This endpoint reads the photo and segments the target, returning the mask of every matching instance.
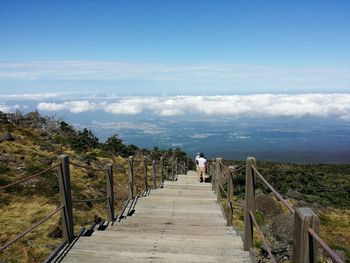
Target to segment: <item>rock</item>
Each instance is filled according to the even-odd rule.
[[[16,163],[17,161],[15,157],[9,154],[5,153],[6,154],[1,154],[0,157],[0,162],[5,163]]]
[[[288,196],[293,199],[300,200],[303,198],[303,194],[297,191],[293,191],[289,193],[288,192]]]
[[[48,237],[53,238],[61,238],[63,236],[62,231],[60,227],[56,226],[52,231],[47,234]]]
[[[11,133],[7,133],[7,134],[1,137],[0,138],[0,143],[4,141],[15,141],[15,140]]]
[[[39,149],[40,147],[40,150],[46,151],[50,152],[54,150],[53,146],[49,144],[40,144]]]
[[[283,214],[276,216],[273,220],[271,226],[270,224],[270,229],[272,233],[277,240],[291,244],[293,243],[294,220],[294,215],[287,213],[289,214]]]
[[[263,213],[264,217],[267,218],[271,218],[284,213],[279,203],[275,201],[275,199],[271,196],[263,194],[260,194],[260,195],[256,197],[256,209]]]
[[[52,164],[53,160],[52,158],[46,157],[41,157],[40,159],[40,163],[50,166]]]
[[[17,167],[16,170],[17,171],[22,173],[27,171],[27,167],[23,166],[19,166],[21,167]]]
[[[89,166],[91,163],[91,162],[87,156],[85,155],[81,155],[83,156],[79,156],[78,160],[82,162],[83,162]]]
[[[346,255],[345,251],[341,250],[334,250],[334,251],[343,261],[344,263],[346,260]]]
[[[322,211],[326,211],[327,208],[317,203],[313,203],[307,202],[303,200],[299,200],[295,206],[296,207],[306,207],[310,208],[319,216]]]

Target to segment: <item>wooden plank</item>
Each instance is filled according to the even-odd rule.
[[[81,237],[64,259],[63,262],[96,262],[100,263],[107,262],[238,262],[251,262],[249,253],[243,250],[242,240],[231,226],[227,226],[220,207],[216,202],[216,197],[213,193],[209,184],[198,183],[197,173],[189,171],[188,175],[179,175],[177,182],[164,182],[164,188],[152,191],[150,196],[142,198],[137,202],[134,215],[109,227],[104,231],[97,231],[90,237]]]
[[[143,252],[131,252],[127,251],[121,252],[108,251],[108,252],[83,251],[83,253],[76,253],[72,251],[64,261],[65,262],[85,262],[83,263],[97,262],[101,263],[108,262],[141,262],[164,263],[183,262],[200,263],[204,262],[208,263],[227,262],[235,263],[246,262],[251,262],[251,260],[246,256],[239,257],[225,256],[199,255],[187,254],[157,253],[152,254]]]

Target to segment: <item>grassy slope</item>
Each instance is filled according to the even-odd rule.
[[[58,184],[55,170],[8,190],[0,192],[0,220],[2,224],[0,231],[0,244],[4,244],[55,209],[59,205]],[[0,125],[0,135],[10,130],[15,138],[15,142],[4,142],[0,144],[0,155],[2,159],[0,166],[0,184],[4,185],[31,175],[48,167],[51,158],[55,164],[57,156],[63,153],[67,153],[73,161],[78,162],[79,155],[70,149],[50,142],[54,139],[50,134],[43,136],[42,131],[18,127],[12,128],[8,125]],[[59,215],[58,214],[12,246],[4,253],[0,254],[0,262],[42,262],[48,255],[61,241]],[[71,167],[71,174],[73,199],[82,199],[92,197],[103,197],[104,195],[101,191],[105,186],[105,174],[101,172],[93,173]],[[88,226],[98,217],[106,218],[105,202],[93,204],[87,203],[78,203],[74,205],[74,213],[75,231],[78,232],[82,226]],[[126,189],[121,187],[127,181],[127,176],[123,173],[115,172],[116,184],[118,191],[118,208],[122,205],[121,200],[125,199],[127,195]],[[92,165],[112,163],[113,160],[106,158],[98,157]],[[51,146],[49,151],[44,150],[39,147],[45,144]],[[25,171],[17,170],[17,167],[26,167]],[[125,160],[119,158],[119,163],[125,164]],[[97,149],[95,155],[100,156]]]
[[[281,164],[266,162],[258,162],[259,169],[262,173],[281,193],[292,198],[297,192],[299,198],[311,204],[319,203],[321,224],[321,235],[333,248],[345,250],[350,258],[350,240],[349,231],[343,231],[350,228],[350,165],[305,165]],[[53,164],[61,153],[68,153],[73,161],[78,162],[80,155],[56,142],[55,134],[48,134],[41,131],[28,128],[14,127],[7,125],[0,125],[0,135],[10,131],[17,141],[11,142],[4,142],[0,144],[0,157],[7,162],[0,162],[0,184],[3,185],[28,176],[49,166],[48,160],[53,159]],[[51,172],[23,184],[26,187],[16,187],[10,190],[0,192],[0,219],[2,223],[0,230],[0,244],[3,244],[56,208],[59,203],[58,186],[55,172]],[[61,240],[59,236],[59,214],[51,219],[27,236],[19,241],[4,253],[0,255],[0,261],[17,262],[41,262]],[[103,189],[105,184],[103,172],[93,173],[71,167],[73,198],[81,199],[93,196],[98,197],[104,196],[98,191]],[[83,226],[91,224],[94,218],[105,217],[106,211],[104,203],[91,204],[87,203],[74,204],[76,232]],[[101,167],[105,164],[118,161],[122,167],[126,168],[126,160],[119,158],[114,161],[98,150],[94,150],[91,154],[97,157],[91,165]],[[127,174],[116,171],[116,185],[118,193],[118,207],[127,196],[127,191],[123,187],[127,180]],[[241,198],[244,191],[244,177],[243,172],[235,178],[235,195]],[[237,226],[242,226],[242,213],[235,213],[235,221]],[[136,163],[137,175],[141,174],[142,168]],[[25,172],[16,170],[17,167],[27,167]],[[140,177],[137,183],[139,188],[143,187]]]
[[[341,165],[321,164],[300,165],[294,164],[285,164],[260,161],[257,166],[262,175],[281,193],[297,206],[302,202],[304,206],[312,207],[319,215],[321,223],[320,230],[321,237],[334,249],[343,250],[346,254],[348,263],[350,259],[350,165],[346,164]],[[245,170],[235,176],[234,183],[235,187],[234,191],[238,202],[243,203],[245,182]],[[233,219],[238,228],[243,228],[243,210],[237,206]],[[269,192],[265,186],[257,178],[257,188],[268,194]],[[234,162],[239,165],[244,165],[244,162]],[[261,242],[256,243],[261,245]]]

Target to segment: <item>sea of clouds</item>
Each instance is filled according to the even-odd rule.
[[[150,113],[159,116],[177,116],[189,114],[214,115],[237,117],[293,117],[297,118],[306,117],[328,117],[337,118],[346,121],[350,121],[350,94],[299,94],[295,95],[277,94],[258,94],[254,95],[214,96],[183,96],[161,97],[122,97],[109,100],[95,100],[91,99],[81,100],[71,100],[59,102],[38,102],[37,109],[43,111],[68,111],[72,113],[79,113],[93,111],[102,111],[118,115],[134,115],[144,113]]]
[[[117,115],[135,115],[143,113],[152,114],[158,116],[178,116],[192,114],[211,116],[242,117],[292,117],[297,118],[308,117],[335,118],[350,122],[350,93],[316,94],[266,94],[244,95],[210,96],[169,96],[147,97],[122,97],[111,95],[86,95],[80,96],[76,94],[71,96],[70,95],[54,94],[48,94],[0,95],[0,111],[7,112],[18,110],[26,111],[30,108],[25,104],[26,100],[34,101],[35,108],[40,111],[51,112],[67,111],[76,114],[86,112],[91,112],[100,111]],[[10,103],[15,100],[15,104]]]

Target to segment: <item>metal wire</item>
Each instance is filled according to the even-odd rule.
[[[262,240],[264,246],[267,252],[270,257],[271,261],[274,263],[276,263],[276,261],[273,255],[265,237],[256,221],[256,220],[253,213],[249,209],[249,213],[252,220]]]
[[[244,165],[239,168],[234,169],[232,172],[237,172],[241,170],[247,166],[245,165]]]
[[[237,202],[233,204],[235,204],[236,205],[240,207],[246,208],[244,207],[247,207],[243,204],[241,204]]]
[[[82,168],[89,170],[101,172],[99,171],[106,171],[106,169],[99,169],[87,166],[82,165],[69,161],[70,164],[77,167]]]
[[[312,237],[320,246],[329,256],[332,260],[333,262],[340,263],[345,263],[328,245],[323,241],[313,229],[309,228],[308,231],[309,233]]]
[[[57,164],[37,173],[33,175],[20,180],[9,184],[4,186],[2,186],[1,185],[0,190],[3,190],[14,186],[27,181],[34,178],[39,176],[58,167],[61,164]]]
[[[34,224],[26,230],[19,235],[14,239],[8,242],[0,248],[0,252],[1,252],[10,246],[18,240],[23,237],[27,234],[32,231],[50,218],[61,210],[64,206],[65,205],[61,205],[61,206],[57,208],[44,218],[39,221],[38,222]]]
[[[226,192],[223,187],[219,182],[218,184],[219,186],[224,193],[226,197],[228,196],[227,192]]]
[[[107,200],[108,198],[106,197],[104,198],[98,198],[92,199],[94,198],[86,199],[80,199],[72,200],[72,202],[91,202],[98,201]]]
[[[261,174],[253,164],[252,167],[252,168],[254,171],[264,183],[276,196],[287,208],[293,215],[295,214],[295,210],[280,194],[274,189],[272,185],[267,182],[267,181]]]
[[[229,169],[229,167],[228,167],[221,162],[218,163],[223,167],[227,169]]]
[[[126,169],[125,169],[118,164],[112,164],[113,167],[119,172],[125,175],[127,175],[127,173]]]

